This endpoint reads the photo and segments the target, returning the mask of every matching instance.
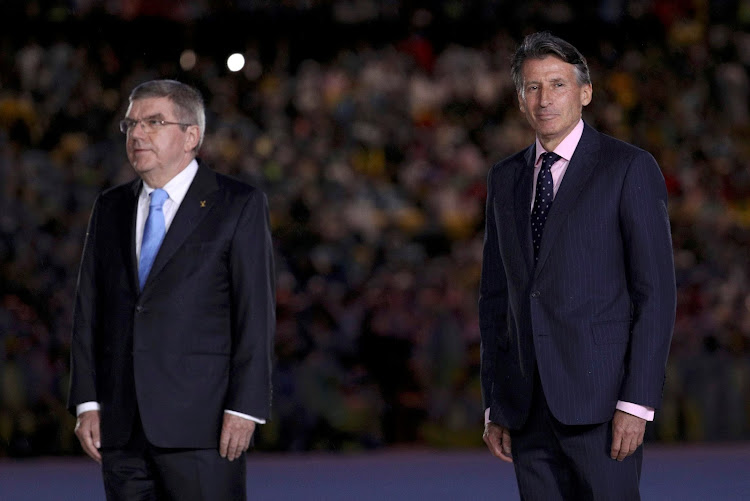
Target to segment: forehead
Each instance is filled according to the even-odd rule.
[[[521,72],[525,82],[540,80],[566,79],[575,77],[575,66],[555,56],[550,55],[543,58],[530,58],[523,63]]]
[[[130,118],[140,118],[160,115],[169,119],[174,117],[174,104],[168,97],[152,97],[148,98],[137,99],[131,102],[128,108],[126,115]]]

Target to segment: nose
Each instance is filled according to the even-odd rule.
[[[144,124],[140,119],[135,124],[129,131],[129,138],[141,138],[146,136]]]
[[[540,89],[540,104],[542,107],[546,107],[551,104],[551,92],[548,87],[544,86],[543,85]]]

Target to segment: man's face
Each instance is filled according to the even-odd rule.
[[[128,158],[135,171],[153,186],[157,184],[163,185],[184,169],[194,156],[193,149],[198,143],[198,126],[182,127],[178,125],[157,126],[150,133],[144,130],[142,123],[138,123],[127,132],[126,148]],[[173,103],[168,97],[136,99],[129,106],[126,117],[133,120],[155,119],[170,122],[181,122],[176,116]]]
[[[522,67],[523,87],[518,94],[520,108],[542,143],[548,151],[553,150],[572,130],[580,120],[583,107],[591,101],[592,89],[591,84],[579,85],[576,79],[575,67],[554,56],[548,56],[541,59],[530,59],[524,62]]]

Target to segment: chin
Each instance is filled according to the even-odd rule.
[[[138,173],[144,173],[149,171],[152,167],[143,162],[131,162],[132,165],[134,170]]]
[[[540,127],[536,130],[539,137],[547,138],[551,138],[556,136],[560,133],[560,129],[556,127]]]

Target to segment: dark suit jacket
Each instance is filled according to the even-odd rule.
[[[155,446],[175,448],[217,448],[224,408],[266,419],[270,408],[271,350],[275,325],[275,293],[272,248],[266,196],[258,190],[201,165],[165,237],[143,289],[139,293],[135,243],[136,203],[143,182],[139,180],[104,191],[96,200],[89,223],[78,282],[73,326],[69,408],[90,400],[101,404],[101,430],[103,447],[124,446],[130,435],[135,414],[138,409],[146,436]]]
[[[528,414],[536,365],[548,404],[555,417],[564,424],[600,424],[612,418],[618,399],[657,408],[662,394],[666,363],[674,322],[676,302],[673,256],[664,179],[654,158],[647,152],[586,127],[553,202],[543,233],[537,266],[534,262],[530,231],[530,219],[534,153],[534,145],[494,165],[488,176],[485,240],[479,302],[483,399],[492,421],[513,429],[521,428]]]

